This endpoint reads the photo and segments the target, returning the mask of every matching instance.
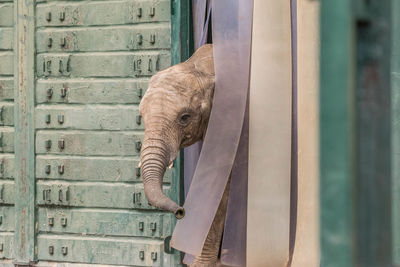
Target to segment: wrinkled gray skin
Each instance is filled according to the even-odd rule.
[[[146,197],[150,204],[160,209],[167,210],[175,214],[178,219],[184,217],[184,209],[163,194],[162,189],[162,181],[165,169],[173,163],[180,149],[188,146],[204,138],[210,114],[215,84],[215,76],[213,60],[213,48],[211,44],[200,47],[190,59],[183,63],[176,65],[158,73],[151,78],[148,88],[140,104],[140,110],[145,126],[145,133],[141,153],[141,169]],[[201,257],[197,256],[191,266],[216,266],[225,217],[227,200],[227,189],[224,195],[204,245]]]

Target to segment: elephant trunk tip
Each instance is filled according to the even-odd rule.
[[[179,207],[174,213],[175,217],[179,220],[183,218],[185,215],[185,209],[183,207]]]

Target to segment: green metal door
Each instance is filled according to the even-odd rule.
[[[151,75],[179,61],[182,47],[181,19],[189,7],[179,1],[159,0],[126,0],[84,1],[30,0],[9,2],[0,0],[0,128],[0,155],[0,249],[1,265],[11,264],[49,266],[50,262],[68,262],[133,266],[178,266],[180,261],[179,253],[169,250],[167,242],[175,223],[174,216],[150,207],[145,198],[138,165],[143,129],[138,107]],[[173,200],[180,202],[180,161],[176,160],[173,169],[166,172],[163,189]]]

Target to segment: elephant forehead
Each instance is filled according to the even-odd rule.
[[[149,88],[164,88],[170,91],[175,91],[178,93],[188,91],[192,92],[201,90],[201,75],[195,71],[189,72],[185,69],[172,67],[172,68],[158,73],[150,80],[149,84]]]
[[[180,94],[178,94],[174,91],[170,90],[166,90],[166,88],[149,88],[141,102],[141,110],[145,113],[155,113],[162,112],[166,114],[173,114],[178,112],[182,109],[185,108],[190,104],[191,98],[185,96]]]

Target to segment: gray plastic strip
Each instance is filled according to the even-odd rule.
[[[228,0],[213,1],[213,12],[212,16],[213,30],[214,54],[216,77],[216,84],[213,107],[210,117],[209,124],[196,170],[184,206],[186,213],[185,217],[178,221],[170,244],[177,249],[195,255],[200,255],[205,240],[215,215],[230,174],[238,146],[243,124],[246,106],[249,80],[252,10],[252,1]]]

